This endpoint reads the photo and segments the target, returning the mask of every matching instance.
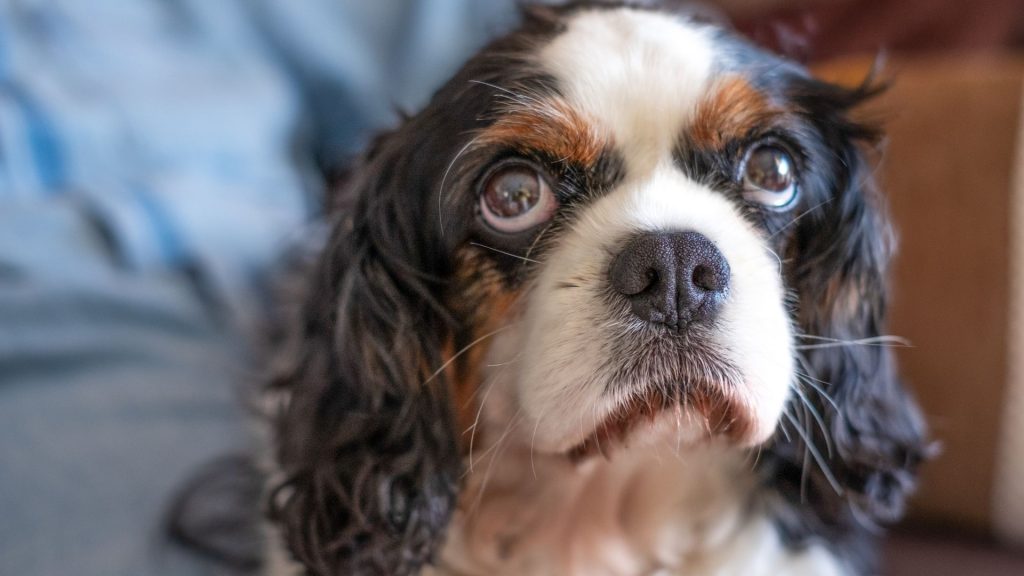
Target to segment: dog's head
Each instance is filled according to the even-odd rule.
[[[410,573],[433,557],[457,499],[468,427],[488,424],[475,418],[487,393],[528,433],[533,450],[577,460],[639,438],[696,444],[714,439],[740,450],[764,449],[765,482],[782,503],[779,516],[792,535],[831,529],[838,539],[856,529],[856,520],[882,521],[897,517],[923,451],[921,419],[895,376],[889,350],[878,343],[884,315],[884,275],[892,239],[863,154],[876,132],[850,118],[850,110],[875,91],[869,84],[852,90],[820,82],[799,66],[759,50],[721,27],[691,15],[628,7],[577,6],[528,10],[523,28],[485,48],[437,93],[426,109],[374,143],[338,199],[332,236],[312,273],[293,345],[270,390],[280,401],[276,416],[280,473],[270,505],[293,554],[315,573]]]

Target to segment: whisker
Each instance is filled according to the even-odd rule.
[[[817,449],[809,439],[806,432],[793,419],[792,415],[787,412],[783,412],[785,416],[791,419],[797,433],[803,440],[806,449],[811,453],[830,485],[837,495],[842,496],[844,492],[825,460]]]
[[[525,257],[529,258],[532,252],[537,245],[541,239],[555,224],[554,222],[551,222],[540,232],[531,244],[525,253]]]
[[[512,430],[513,426],[517,423],[517,419],[522,409],[519,409],[510,420],[501,436],[494,443],[481,453],[477,459],[478,462],[497,450],[502,441],[505,439]],[[467,471],[464,475],[469,475]],[[470,454],[470,458],[472,458],[472,454]]]
[[[443,201],[445,190],[445,185],[451,171],[460,158],[479,140],[482,135],[477,135],[464,145],[454,157],[446,169],[441,181],[438,192],[438,216],[440,232],[442,239],[444,236],[444,224],[443,215],[444,217]]]
[[[825,441],[828,455],[831,458],[833,454],[831,438],[829,430],[826,426],[824,420],[818,411],[799,388],[799,386],[794,386],[793,389],[804,406],[805,410],[809,411],[821,431]]]
[[[751,466],[751,471],[756,469],[763,451],[763,445],[759,445],[757,448],[756,454],[753,462]]]
[[[806,503],[807,495],[807,481],[809,477],[811,461],[808,456],[809,452],[807,446],[807,442],[804,441],[803,453],[801,460],[800,493],[800,497],[801,503]],[[801,426],[798,422],[798,418],[796,418],[789,413],[789,406],[782,412],[794,427],[795,430],[800,430]]]
[[[490,447],[481,457],[483,457],[497,447],[498,449],[491,458],[483,478],[480,489],[476,496],[475,501],[469,513],[471,514],[476,511],[482,501],[490,479],[492,470],[495,463],[501,456],[507,445],[505,441],[513,429],[520,421],[521,409],[516,411],[505,431],[491,449]]]
[[[873,337],[856,340],[850,340],[833,338],[816,335],[804,334],[797,333],[794,337],[798,338],[826,342],[842,343],[851,342],[858,342],[862,340],[876,340],[882,342],[890,342],[909,346],[913,345],[908,339],[894,335],[881,335]]]
[[[770,248],[766,246],[765,248],[770,254],[774,256],[778,263],[778,273],[781,277],[783,275],[783,271],[784,265],[783,260],[775,251]]]
[[[837,403],[822,387],[815,383],[816,380],[808,375],[797,372],[796,374],[801,382],[809,386],[821,396],[837,412],[839,412],[839,407]],[[822,384],[828,384],[820,381],[816,381]]]
[[[792,439],[788,431],[785,421],[779,420],[779,428],[782,432],[788,442],[792,443]]]
[[[486,245],[476,242],[471,242],[468,244],[490,250],[498,253],[522,260],[526,262],[539,264],[540,262],[536,260],[523,256],[518,255],[505,251]]]
[[[471,431],[470,439],[468,448],[469,462],[468,470],[470,474],[474,471],[474,466],[473,453],[476,434],[479,427],[479,422],[487,400],[495,386],[496,376],[492,379],[489,379],[489,384],[478,409],[473,424],[467,431]]]
[[[503,362],[493,363],[488,363],[484,365],[487,367],[494,368],[499,367],[503,367],[517,362],[522,359],[522,352],[511,359]]]
[[[681,418],[683,410],[682,391],[678,386],[674,391],[675,397],[676,443],[675,450],[677,458],[681,458],[680,454],[682,435],[682,427]]]
[[[546,407],[538,417],[531,437],[530,452],[531,469],[535,480],[537,479],[537,475],[534,457],[535,449],[535,442],[539,427],[546,411]]]
[[[814,211],[831,202],[831,197],[806,210],[791,220],[781,228],[770,235],[768,238],[770,240],[795,224],[804,217]]]
[[[516,102],[522,104],[526,104],[531,102],[535,104],[543,104],[535,95],[523,94],[515,92],[507,88],[485,81],[477,79],[471,79],[468,83],[489,87],[511,97]]]
[[[899,337],[889,336],[880,336],[853,340],[839,340],[826,342],[818,344],[810,344],[793,346],[797,350],[803,350],[820,349],[853,346],[868,346],[891,347],[912,347],[912,344],[907,340]]]
[[[457,359],[474,347],[485,340],[497,334],[514,327],[516,323],[511,323],[501,327],[478,338],[463,348],[442,364],[422,385],[424,386],[428,384],[432,381]]]

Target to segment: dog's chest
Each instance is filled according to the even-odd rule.
[[[548,576],[735,575],[752,576],[801,575],[838,576],[848,574],[824,548],[814,547],[797,552],[784,546],[771,522],[755,511],[749,500],[753,485],[748,464],[709,449],[693,449],[682,452],[650,450],[607,461],[594,461],[579,469],[563,461],[530,461],[528,454],[506,454],[502,458],[474,466],[437,566],[427,571],[428,576]]]

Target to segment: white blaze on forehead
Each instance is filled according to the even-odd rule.
[[[540,52],[540,64],[557,79],[559,86],[570,103],[602,128],[611,133],[631,168],[637,172],[647,172],[670,153],[674,143],[706,92],[713,71],[714,55],[713,29],[672,15],[624,8],[615,10],[599,9],[582,12],[572,17],[566,30]]]

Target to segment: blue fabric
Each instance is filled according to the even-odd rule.
[[[0,6],[0,37],[5,48],[0,83],[0,206],[17,198],[69,195],[79,199],[109,227],[117,249],[136,271],[178,266],[186,259],[204,260],[226,273],[227,290],[240,289],[251,272],[264,266],[288,233],[306,218],[306,189],[287,151],[301,107],[296,90],[270,56],[268,46],[254,30],[244,2],[69,0],[62,2],[10,2]]]
[[[243,380],[245,353],[240,340],[195,296],[191,285],[174,272],[138,274],[110,259],[105,240],[70,197],[10,200],[0,212],[0,417],[0,510],[0,574],[53,575],[204,574],[207,567],[162,544],[159,519],[169,495],[189,470],[217,454],[244,446],[241,411],[233,393]]]
[[[323,187],[315,163],[327,165],[356,151],[372,131],[394,122],[396,108],[414,112],[463,58],[511,19],[510,3],[463,0],[0,0],[0,427],[0,574],[100,576],[209,573],[209,568],[162,546],[159,517],[171,491],[200,463],[248,443],[236,390],[255,375],[245,337],[259,311],[269,267],[289,243],[303,235]]]

